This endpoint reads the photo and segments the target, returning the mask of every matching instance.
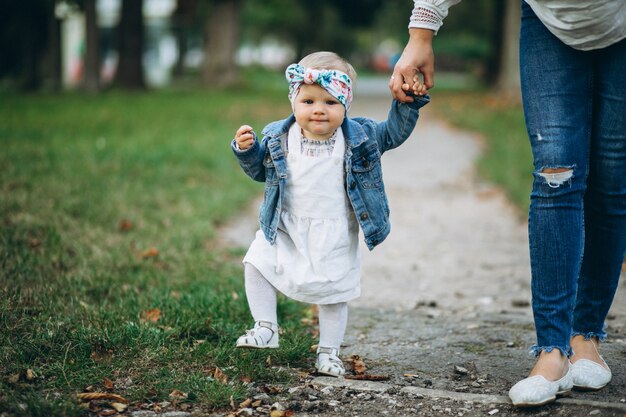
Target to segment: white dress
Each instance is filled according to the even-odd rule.
[[[358,223],[350,206],[344,186],[344,166],[345,142],[341,129],[338,129],[332,155],[309,156],[301,152],[301,128],[294,122],[288,133],[287,178],[275,244],[271,245],[266,239],[262,231],[258,231],[243,261],[252,264],[280,292],[295,300],[317,304],[332,304],[356,299],[360,294],[360,254],[358,242]]]

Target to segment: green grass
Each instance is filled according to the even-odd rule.
[[[478,90],[467,92],[441,91],[433,96],[433,106],[439,116],[444,118],[459,127],[480,133],[485,140],[485,149],[478,162],[478,171],[483,178],[500,186],[507,194],[510,199],[520,210],[520,215],[525,216],[529,203],[529,196],[532,185],[532,156],[524,122],[522,107],[519,102],[504,99],[487,92]]]
[[[285,333],[279,350],[255,352],[234,350],[234,341],[251,323],[243,288],[241,261],[243,249],[221,249],[216,241],[216,228],[262,191],[262,186],[244,176],[230,150],[229,142],[239,124],[249,123],[259,132],[265,123],[286,116],[290,110],[285,91],[256,87],[229,93],[210,90],[145,93],[108,93],[97,96],[74,95],[6,95],[0,98],[0,340],[0,414],[27,416],[75,416],[88,414],[77,403],[74,396],[89,387],[102,392],[105,377],[116,383],[113,391],[134,402],[165,401],[174,389],[188,394],[187,401],[207,409],[215,409],[244,398],[247,387],[242,381],[251,380],[258,384],[287,383],[295,373],[281,370],[310,366],[312,337],[300,323],[306,305],[280,299],[279,314]],[[162,314],[156,323],[141,321],[142,313],[155,308]],[[223,371],[229,379],[228,385],[214,379],[215,367]],[[150,247],[159,250],[157,256],[145,256]],[[34,372],[34,378],[26,378],[27,369]]]

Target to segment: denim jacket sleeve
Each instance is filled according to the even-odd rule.
[[[265,141],[260,143],[255,134],[255,139],[253,145],[249,149],[243,150],[239,150],[234,140],[231,143],[231,147],[237,159],[239,164],[245,173],[251,178],[256,181],[263,182],[265,181],[265,169],[263,163],[266,151]]]
[[[406,141],[412,132],[419,116],[419,109],[431,101],[428,95],[420,97],[414,97],[414,102],[408,103],[402,103],[392,99],[392,101],[387,120],[380,122],[367,118],[359,117],[351,119],[360,124],[366,133],[367,137],[376,141],[376,144],[381,154],[389,150],[397,147]]]
[[[410,136],[414,129],[419,116],[419,109],[431,101],[428,95],[427,96],[414,97],[414,102],[410,103],[403,103],[393,100],[388,116],[387,120],[377,124],[375,138],[377,139],[379,148],[381,153],[399,146]]]

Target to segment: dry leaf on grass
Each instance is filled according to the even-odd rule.
[[[134,225],[133,224],[130,220],[126,219],[121,219],[123,220],[120,220],[118,227],[120,231],[125,232],[130,230],[133,229]]]
[[[153,258],[158,256],[159,254],[159,250],[155,247],[151,247],[147,249],[140,253],[140,257],[144,259],[149,258]]]
[[[90,354],[90,358],[96,362],[101,361],[110,361],[112,357],[113,353],[113,349],[108,349],[107,351],[103,351],[97,350],[99,351],[94,351]]]
[[[228,384],[228,377],[221,369],[216,367],[213,371],[213,377],[216,381],[221,383],[224,384]]]
[[[114,388],[114,383],[110,379],[105,377],[104,379],[103,377],[103,385],[106,390],[113,390]]]
[[[175,399],[182,400],[187,399],[188,395],[189,394],[180,391],[176,389],[174,389],[169,395],[169,396],[171,399]]]
[[[146,323],[156,323],[161,317],[161,313],[160,309],[156,308],[148,310],[142,312],[141,314],[140,321]]]
[[[123,397],[119,395],[111,393],[94,392],[92,393],[81,393],[77,394],[78,399],[82,401],[108,400],[112,400],[115,402],[127,404],[130,402]]]

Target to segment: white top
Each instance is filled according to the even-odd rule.
[[[345,142],[342,131],[338,128],[332,153],[324,152],[324,145],[310,142],[306,148],[302,149],[303,140],[300,126],[294,123],[289,130],[287,141],[287,176],[275,244],[271,245],[259,229],[243,261],[251,263],[280,292],[295,300],[318,304],[332,304],[351,300],[360,296],[360,255],[358,241],[359,226],[349,202],[344,186],[344,166]]]
[[[626,38],[626,0],[525,0],[530,6],[548,30],[566,44],[578,50],[588,50],[604,48]],[[437,32],[443,23],[443,19],[447,16],[449,8],[462,0],[414,0],[414,7],[408,28],[426,28]]]

